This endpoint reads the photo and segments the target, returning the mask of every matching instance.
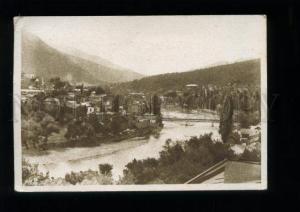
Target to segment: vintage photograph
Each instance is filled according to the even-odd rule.
[[[14,22],[15,29],[14,46],[14,135],[15,191],[134,191],[235,190],[267,190],[267,94],[266,15],[214,15],[206,16],[196,15],[194,16],[157,16],[15,17]]]

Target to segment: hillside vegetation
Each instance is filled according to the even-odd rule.
[[[152,92],[161,92],[173,89],[174,90],[181,89],[187,84],[194,83],[200,85],[214,84],[215,85],[223,85],[234,82],[240,85],[252,84],[253,85],[260,85],[260,62],[259,58],[254,60],[250,60],[223,65],[201,69],[186,72],[176,73],[171,73],[152,76],[143,78],[138,80],[134,80],[130,82],[122,83],[115,85],[114,90],[121,93],[127,91]]]

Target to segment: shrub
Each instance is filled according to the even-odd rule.
[[[95,185],[99,184],[103,185],[108,184],[112,184],[113,182],[111,175],[111,174],[100,175],[98,171],[94,171],[89,169],[90,170],[84,171],[67,173],[65,176],[65,181],[68,182],[73,185],[79,184],[82,185]],[[112,165],[107,164],[107,165],[111,166]]]
[[[74,185],[83,181],[83,179],[84,179],[82,174],[73,172],[69,173],[71,174],[67,173],[65,176],[65,180],[73,185]]]
[[[23,184],[28,186],[37,185],[43,185],[48,181],[50,180],[49,176],[49,172],[48,172],[45,174],[41,172],[39,172],[38,165],[36,164],[31,164],[27,161],[23,159],[22,162],[22,182]]]
[[[101,174],[106,175],[111,175],[112,173],[111,172],[113,168],[113,166],[109,164],[99,164],[99,169]]]
[[[27,148],[36,148],[45,149],[47,144],[48,138],[52,133],[57,133],[59,132],[59,128],[58,124],[54,119],[53,117],[46,113],[40,111],[36,112],[32,112],[30,118],[29,116],[27,120],[22,118],[22,131],[21,137],[22,135],[22,141],[23,145]]]
[[[260,116],[259,111],[251,112],[239,111],[238,116],[237,118],[239,123],[242,128],[248,128],[252,125],[257,125],[260,121]]]
[[[251,144],[251,145],[246,148],[241,157],[242,160],[251,161],[260,162],[261,160],[261,154],[260,143],[258,142],[254,143]]]

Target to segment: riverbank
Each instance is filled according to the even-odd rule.
[[[62,143],[52,143],[48,145],[47,144],[48,149],[64,148],[73,147],[91,147],[98,146],[102,144],[115,143],[134,138],[139,137],[149,138],[150,135],[156,135],[161,131],[162,127],[158,126],[156,127],[150,127],[143,129],[133,129],[119,133],[116,135],[112,134],[108,134],[100,136],[96,136],[95,138],[95,142],[74,141],[69,141]]]
[[[220,136],[218,132],[218,124],[214,124],[213,127],[211,123],[197,122],[193,123],[190,125],[186,125],[186,122],[172,122],[164,121],[164,127],[159,131],[158,135],[151,135],[147,137],[136,137],[123,140],[119,142],[103,143],[101,145],[92,147],[78,147],[70,148],[70,147],[48,150],[46,154],[40,155],[23,153],[23,157],[31,163],[39,164],[40,170],[45,173],[49,171],[51,176],[58,177],[64,177],[66,173],[72,171],[77,172],[88,169],[97,170],[99,164],[109,163],[113,166],[112,175],[113,179],[117,180],[123,175],[123,171],[126,165],[127,164],[134,159],[140,160],[150,157],[155,158],[159,158],[159,152],[162,151],[167,139],[178,140],[185,140],[190,138],[190,137],[203,135],[203,134],[212,132],[213,139],[220,140]]]
[[[148,139],[151,135],[156,136],[158,136],[163,127],[163,126],[153,126],[148,128],[140,129],[135,129],[127,130],[116,135],[110,134],[106,135],[98,136],[95,137],[94,142],[74,141],[69,141],[63,138],[63,134],[61,133],[54,135],[55,139],[59,140],[59,142],[49,142],[44,150],[34,149],[29,149],[23,148],[23,154],[32,155],[39,155],[48,154],[48,152],[52,150],[56,150],[58,151],[61,149],[67,148],[84,147],[95,147],[99,146],[103,144],[116,143],[126,140],[137,138],[139,138]]]

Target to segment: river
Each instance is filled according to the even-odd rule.
[[[113,165],[113,169],[112,172],[114,180],[118,180],[119,176],[122,176],[123,170],[127,163],[131,162],[134,159],[145,159],[149,157],[157,158],[167,139],[178,140],[188,139],[193,136],[198,136],[203,134],[212,132],[215,139],[220,139],[218,132],[218,124],[209,122],[189,122],[188,124],[184,121],[164,121],[164,126],[159,135],[155,137],[151,136],[148,138],[134,138],[115,143],[101,145],[96,147],[77,148],[63,148],[59,150],[54,150],[48,151],[48,154],[40,155],[35,155],[25,154],[24,156],[30,163],[39,163],[39,169],[44,172],[49,171],[51,176],[56,177],[64,177],[67,172],[75,171],[84,171],[90,169],[97,170],[99,164],[106,163]],[[187,118],[196,117],[209,117],[214,116],[209,114],[187,114],[175,112],[169,113],[164,112],[164,116],[173,117],[189,117]]]

